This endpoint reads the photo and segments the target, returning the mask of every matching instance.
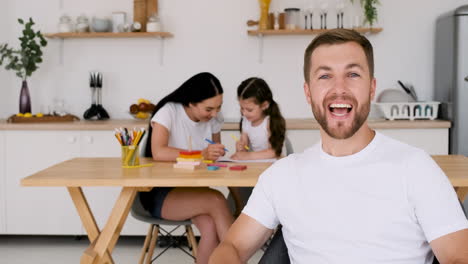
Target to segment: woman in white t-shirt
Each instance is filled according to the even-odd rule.
[[[221,143],[220,131],[223,120],[220,112],[223,97],[223,89],[218,79],[210,73],[199,73],[183,83],[180,87],[160,101],[156,107],[151,122],[146,150],[146,155],[158,161],[175,161],[181,151],[186,151],[189,147],[188,139],[191,138],[191,146],[193,150],[200,150],[205,159],[214,160],[225,154],[224,147]],[[212,252],[223,238],[233,221],[233,217],[228,207],[226,199],[220,192],[207,187],[203,188],[156,187],[149,192],[140,194],[143,206],[155,217],[170,220],[182,220],[191,219],[192,223],[198,228],[201,234],[197,255],[197,263],[207,263]],[[217,144],[208,144],[204,138],[210,139]]]

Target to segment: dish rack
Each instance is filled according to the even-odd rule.
[[[394,102],[376,103],[379,107],[383,113],[385,118],[390,120],[401,119],[407,119],[411,120],[420,119],[428,119],[433,120],[437,118],[438,114],[438,110],[440,102],[436,102],[432,101],[433,102]]]

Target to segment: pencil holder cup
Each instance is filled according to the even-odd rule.
[[[124,167],[128,167],[137,166],[140,164],[139,155],[139,146],[137,145],[132,145],[128,146],[122,146],[122,166]]]

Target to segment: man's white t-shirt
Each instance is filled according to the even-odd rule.
[[[262,174],[243,212],[269,229],[275,228],[278,224],[282,224],[284,237],[292,263],[366,263],[431,264],[433,257],[429,242],[444,235],[460,230],[468,228],[468,222],[461,208],[454,190],[448,179],[434,161],[423,151],[377,133],[371,143],[358,153],[342,157],[335,157],[325,153],[319,143],[299,154],[294,154],[278,161]]]
[[[269,116],[267,116],[263,119],[262,123],[256,126],[252,126],[251,122],[244,117],[242,119],[242,133],[246,133],[248,136],[250,144],[251,151],[261,151],[270,148],[268,127],[269,121]]]
[[[223,118],[220,112],[216,118],[212,118],[209,122],[196,122],[190,119],[184,109],[183,105],[179,103],[174,103],[170,102],[165,104],[153,117],[151,121],[158,123],[168,129],[169,133],[169,137],[168,146],[183,149],[187,149],[189,145],[189,138],[191,138],[192,150],[203,150],[209,143],[205,141],[205,138],[212,140],[212,134],[220,133],[223,122]]]

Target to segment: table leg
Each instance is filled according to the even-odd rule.
[[[92,246],[88,247],[98,254],[98,259],[90,263],[105,263],[103,259],[105,255],[107,250],[111,253],[118,239],[126,219],[128,215],[137,192],[137,189],[133,187],[124,187],[121,192],[117,200],[106,224],[101,233],[95,242],[95,246],[91,245]]]
[[[100,232],[90,208],[82,190],[81,187],[68,187],[68,190],[77,210],[80,217],[83,225],[88,235],[88,237],[91,243],[95,242],[95,241],[99,236]],[[109,252],[106,252],[103,259],[107,263],[113,264],[114,262]],[[97,255],[92,252],[86,252],[87,258],[95,259],[93,258]]]
[[[86,200],[80,187],[70,187],[68,188],[77,209],[88,234],[91,244],[85,251],[82,256],[81,261],[82,264],[93,264],[102,263],[115,264],[110,255],[116,244],[123,226],[127,217],[138,188],[128,187],[124,187],[121,192],[117,200],[106,224],[101,233],[100,233],[96,223]]]
[[[468,194],[468,187],[456,187],[455,189],[458,197],[461,202],[463,203],[466,198]]]

